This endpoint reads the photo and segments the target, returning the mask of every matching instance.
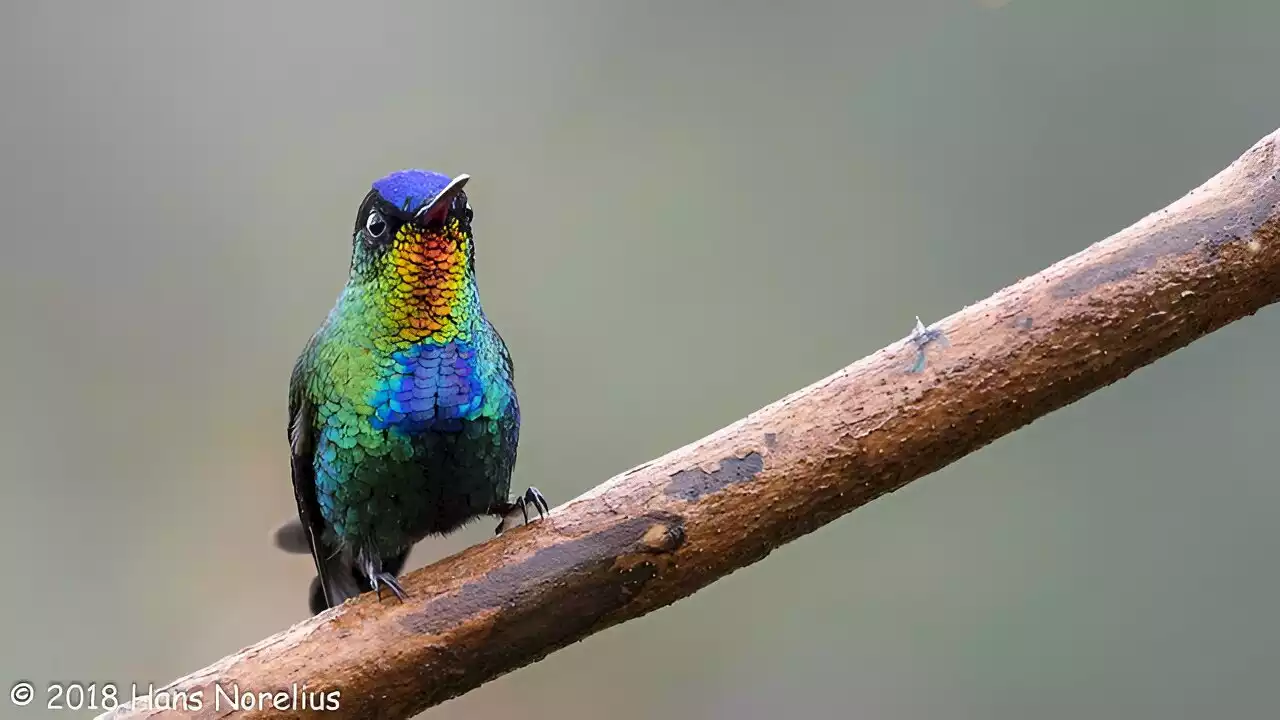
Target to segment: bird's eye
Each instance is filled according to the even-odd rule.
[[[387,223],[379,212],[373,211],[368,216],[366,222],[366,233],[373,238],[379,238],[387,231]]]
[[[466,201],[464,206],[463,213],[465,219],[469,224],[473,219],[473,211],[469,201]]]

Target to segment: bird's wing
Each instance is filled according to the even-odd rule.
[[[291,449],[291,473],[300,522],[308,541],[321,587],[330,607],[341,603],[350,593],[336,586],[350,583],[349,572],[344,572],[344,558],[324,540],[324,525],[315,485],[315,466],[316,429],[314,425],[315,407],[306,394],[304,363],[310,352],[309,347],[294,368],[290,384],[288,435]]]

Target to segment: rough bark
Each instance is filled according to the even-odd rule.
[[[1280,183],[1276,180],[1278,132],[1262,140],[1226,170],[1182,199],[1107,239],[937,323],[950,343],[901,340],[697,442],[621,474],[559,508],[546,519],[463,551],[403,578],[411,599],[403,605],[366,596],[306,621],[171,684],[164,692],[186,691],[185,713],[122,707],[109,716],[405,718],[597,632],[669,604],[872,500],[931,472],[1225,325],[1272,303],[1280,293]],[[313,691],[340,691],[337,710],[318,714],[293,706],[237,711],[215,692],[289,692],[294,685]],[[918,373],[913,366],[922,350],[927,361]],[[202,708],[191,713],[197,691]]]

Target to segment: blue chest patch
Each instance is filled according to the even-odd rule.
[[[392,173],[380,179],[373,184],[373,188],[384,200],[407,213],[413,213],[438,194],[449,184],[451,178],[440,173],[415,169],[410,169]]]
[[[394,353],[391,373],[371,396],[369,403],[375,410],[370,422],[375,429],[381,430],[394,427],[408,434],[415,434],[427,431],[456,432],[462,429],[462,421],[478,417],[484,403],[484,389],[474,346],[456,341],[444,345],[422,344]]]

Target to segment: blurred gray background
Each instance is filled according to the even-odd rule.
[[[407,165],[472,174],[482,298],[514,351],[526,420],[515,484],[540,486],[556,504],[637,463],[692,440],[907,334],[916,315],[935,320],[1120,229],[1195,187],[1279,125],[1280,4],[1266,0],[865,0],[861,2],[498,2],[386,4],[93,2],[7,3],[0,12],[0,352],[0,546],[0,679],[166,682],[305,617],[310,561],[272,550],[268,534],[294,512],[283,431],[290,364],[345,282],[353,214],[372,179]],[[1274,717],[1280,658],[1276,445],[1280,314],[1266,310],[818,532],[674,606],[589,639],[428,713],[435,718],[746,718],[1009,719]],[[488,537],[489,522],[416,549],[415,567]],[[0,717],[38,716],[12,709],[0,696]]]

